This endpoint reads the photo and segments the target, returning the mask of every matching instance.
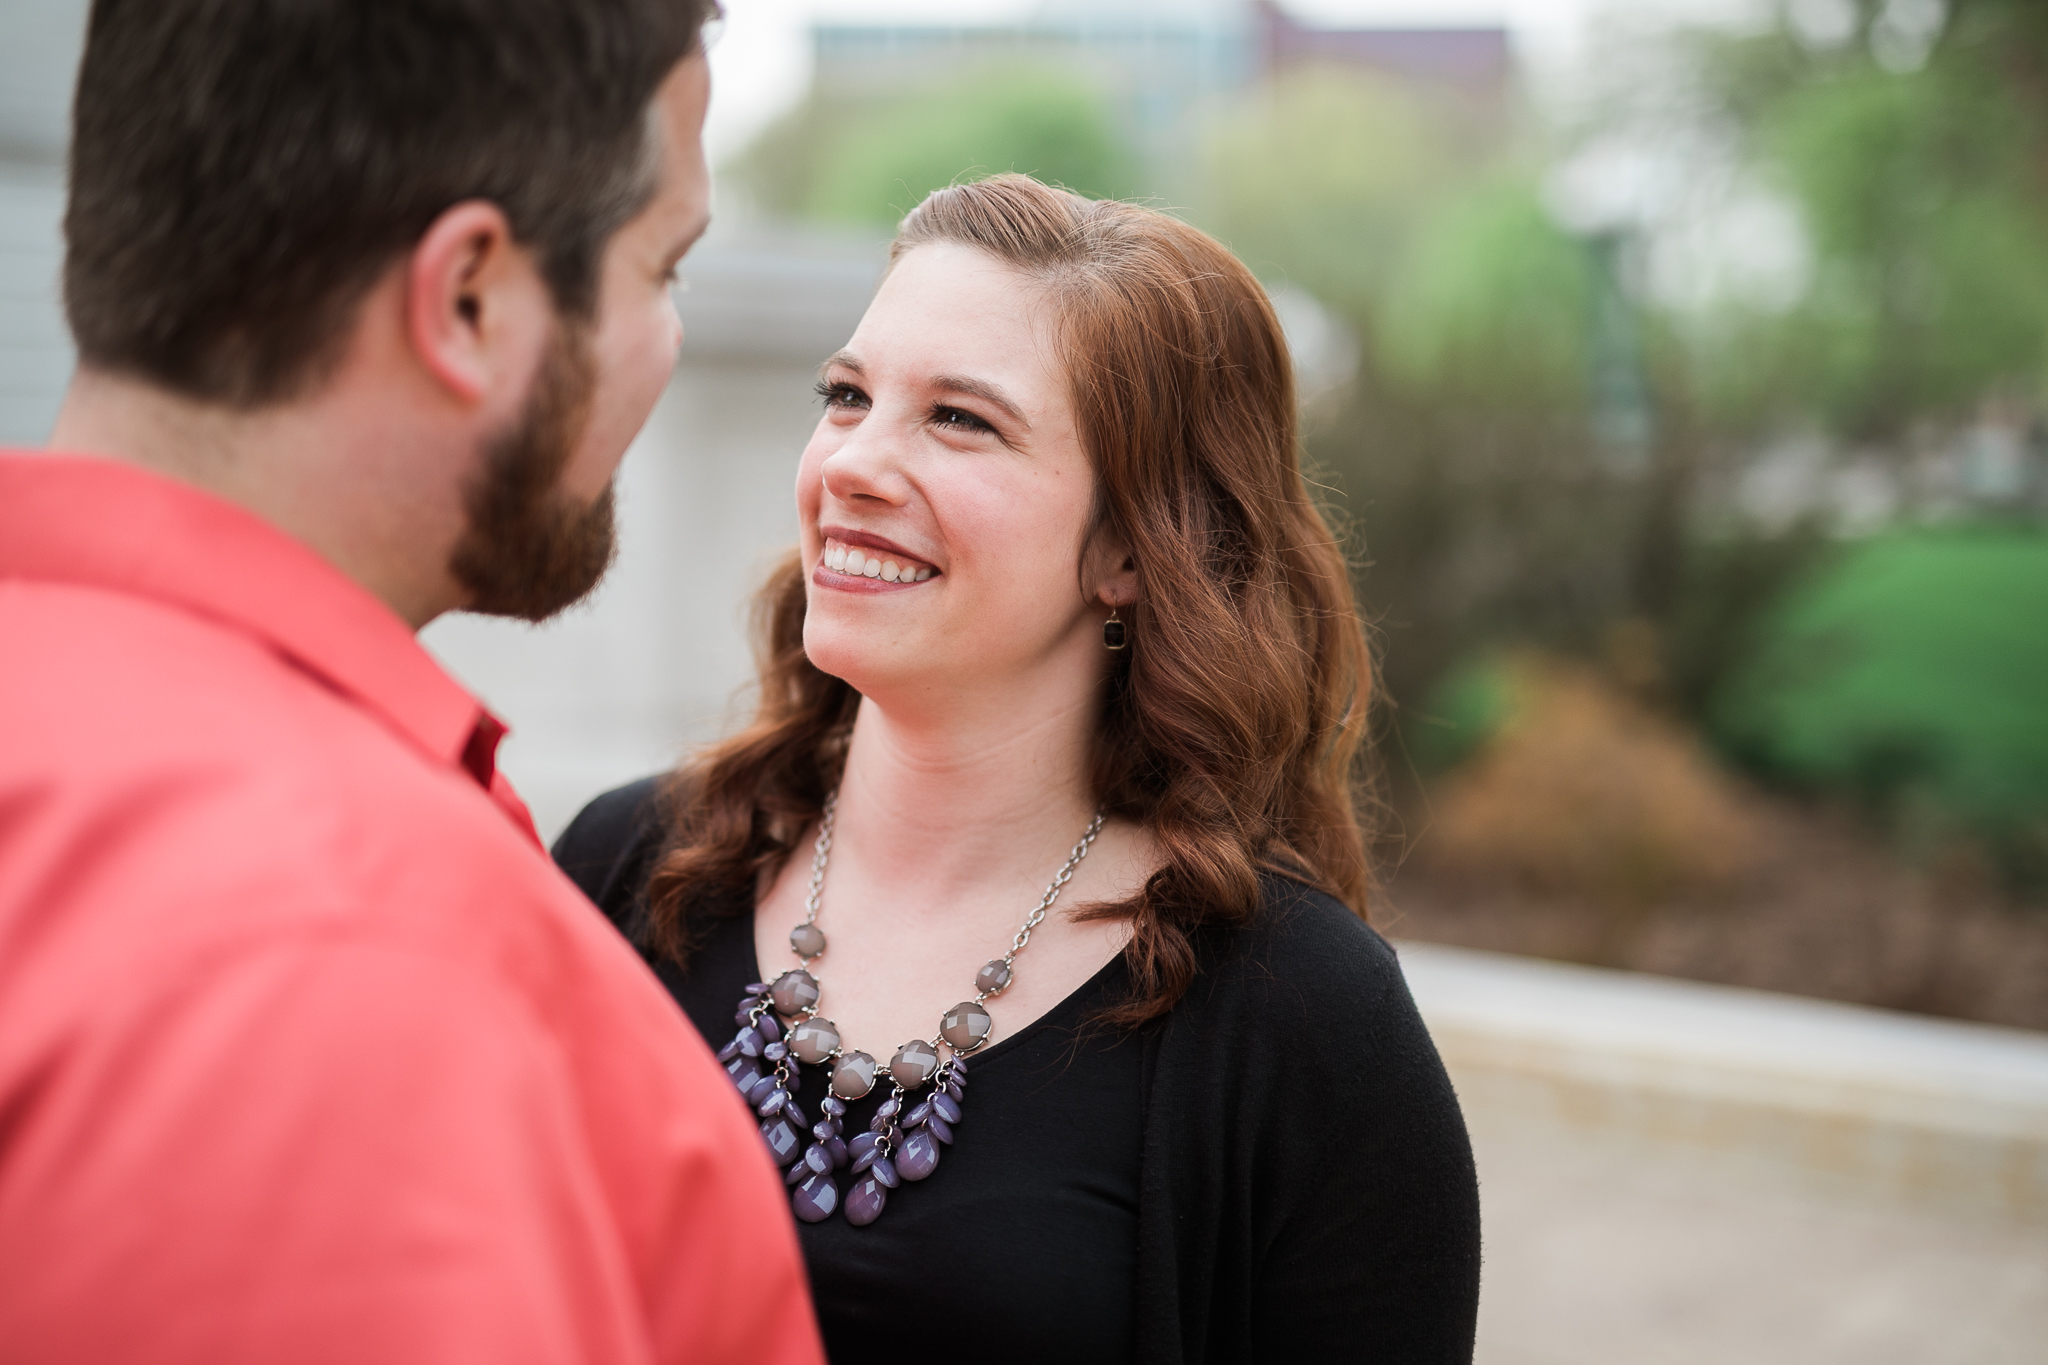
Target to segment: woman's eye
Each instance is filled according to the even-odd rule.
[[[816,386],[816,391],[827,409],[840,408],[858,409],[866,407],[866,396],[849,384],[822,382]]]
[[[993,427],[981,418],[971,413],[957,408],[940,406],[934,410],[933,421],[942,428],[958,431],[973,431],[982,432],[993,431]]]

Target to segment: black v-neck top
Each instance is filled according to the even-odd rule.
[[[1091,1015],[1125,987],[1120,957],[1036,1021],[971,1057],[962,1122],[933,1175],[891,1191],[880,1219],[862,1228],[839,1215],[798,1228],[829,1359],[839,1365],[872,1361],[900,1365],[920,1331],[942,1323],[947,1339],[974,1343],[973,1358],[989,1365],[1119,1365],[1132,1359],[1132,1305],[1143,1126],[1141,1048],[1135,1039],[1088,1026]],[[664,982],[714,1048],[731,1040],[744,987],[759,975],[751,916],[716,921],[685,974],[665,971]],[[885,1083],[848,1108],[845,1136],[863,1132],[890,1088]],[[826,1068],[806,1066],[797,1098],[814,1120],[826,1086]],[[958,989],[934,1003],[934,1016],[962,996]],[[826,971],[820,974],[827,1000],[837,984]],[[853,1180],[840,1173],[842,1196]]]
[[[1457,1102],[1386,943],[1335,900],[1280,877],[1267,877],[1257,921],[1198,935],[1199,978],[1163,1023],[1123,1034],[1093,1021],[1098,1008],[1128,989],[1121,957],[1027,1028],[972,1057],[961,1125],[929,1179],[901,1185],[876,1223],[856,1229],[841,1216],[798,1226],[829,1358],[839,1365],[959,1353],[983,1362],[1170,1363],[1339,1359],[1402,1365],[1470,1363],[1480,1265],[1476,1178]],[[555,844],[555,859],[629,938],[645,947],[645,887],[668,833],[662,783],[650,778],[594,800]],[[664,983],[714,1049],[731,1040],[743,987],[759,979],[749,905],[693,908],[701,944],[686,973],[650,956]],[[822,1068],[804,1068],[799,1100],[812,1110],[825,1089]],[[849,1112],[845,1134],[865,1131],[883,1087]]]

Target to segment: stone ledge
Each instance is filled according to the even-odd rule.
[[[1579,1134],[1710,1152],[1863,1193],[1884,1193],[2048,1225],[2048,1036],[1767,993],[1404,941],[1398,948],[1410,985],[1468,1109],[1485,1109],[1488,1119],[1554,1124]]]

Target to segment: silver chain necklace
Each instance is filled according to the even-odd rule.
[[[803,918],[790,934],[790,946],[804,966],[748,988],[735,1017],[740,1032],[716,1055],[761,1120],[761,1132],[778,1167],[785,1167],[796,1217],[811,1223],[829,1218],[842,1202],[834,1173],[845,1168],[857,1179],[844,1200],[847,1220],[858,1227],[874,1222],[901,1181],[928,1178],[961,1119],[967,1073],[964,1057],[990,1041],[994,1022],[984,1003],[1010,985],[1016,958],[1026,947],[1100,833],[1105,816],[1098,810],[1003,955],[985,964],[974,977],[975,995],[943,1014],[936,1036],[907,1042],[896,1051],[885,1073],[893,1088],[864,1132],[847,1141],[840,1134],[848,1103],[868,1095],[883,1070],[869,1053],[845,1050],[837,1026],[819,1015],[822,990],[810,967],[826,951],[826,936],[816,926],[835,824],[837,791],[824,804]],[[806,1116],[794,1097],[802,1085],[798,1064],[831,1065],[828,1093],[819,1101],[820,1119],[806,1128]],[[904,1113],[907,1098],[928,1083],[933,1093]]]

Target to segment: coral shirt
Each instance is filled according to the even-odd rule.
[[[697,1035],[632,951],[543,856],[524,810],[492,765],[501,726],[434,664],[399,618],[308,549],[241,509],[142,470],[93,458],[0,452],[0,1359],[22,1362],[369,1363],[817,1362],[822,1358],[787,1203],[748,1113]]]

